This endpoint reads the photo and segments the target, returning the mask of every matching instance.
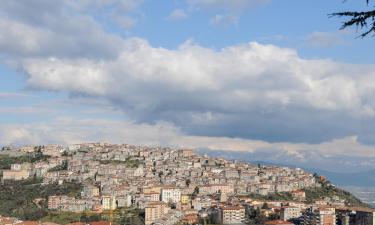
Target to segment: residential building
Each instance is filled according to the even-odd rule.
[[[145,208],[145,225],[150,225],[157,220],[163,216],[163,215],[167,214],[170,209],[166,203],[164,202],[149,202]]]
[[[162,189],[162,193],[161,196],[163,202],[168,203],[170,202],[175,203],[180,202],[181,198],[181,190],[179,188],[171,187],[166,187]]]

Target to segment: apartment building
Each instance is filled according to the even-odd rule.
[[[170,209],[166,203],[158,201],[159,202],[149,202],[145,208],[145,225],[150,225],[154,222],[159,219],[164,215],[167,214]]]
[[[360,209],[356,211],[356,215],[355,218],[356,224],[354,225],[375,225],[375,214],[374,210],[370,209],[364,210],[365,209]]]
[[[335,208],[327,207],[321,207],[317,208],[312,208],[308,209],[304,217],[304,224],[315,225],[336,225],[336,217]]]
[[[171,203],[176,203],[180,202],[181,198],[181,190],[179,188],[171,187],[172,188],[167,187],[169,188],[164,188],[162,189],[162,193],[161,198],[162,196],[162,201],[166,203],[173,202]]]
[[[223,224],[242,224],[245,218],[245,208],[242,206],[224,206],[220,208],[222,217],[222,220]]]
[[[284,206],[282,209],[281,214],[281,219],[284,221],[301,217],[302,214],[300,208],[288,206]]]
[[[117,208],[116,199],[114,196],[102,196],[102,209],[105,210],[113,210]]]

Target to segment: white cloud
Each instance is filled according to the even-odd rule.
[[[24,60],[22,66],[27,75],[27,86],[37,89],[60,91],[89,98],[100,98],[112,103],[114,107],[121,109],[131,118],[138,122],[152,123],[159,120],[163,120],[176,124],[185,132],[196,135],[225,136],[262,139],[276,141],[288,140],[293,141],[319,142],[337,137],[357,135],[369,142],[374,139],[357,126],[365,121],[369,125],[375,118],[375,102],[374,98],[375,78],[374,66],[345,64],[328,60],[309,60],[299,57],[295,50],[269,45],[263,45],[255,42],[229,46],[218,51],[188,42],[173,50],[154,47],[142,39],[133,38],[124,41],[118,57],[113,59],[97,59],[35,58]]]
[[[237,11],[241,11],[245,9],[262,3],[266,3],[270,1],[271,0],[187,0],[188,4],[189,4],[194,7],[201,8],[217,8],[233,10]]]
[[[176,9],[171,12],[171,14],[165,19],[172,21],[176,21],[186,19],[188,16],[184,10],[180,9]]]
[[[117,35],[107,32],[103,28],[103,24],[118,25],[120,28],[129,29],[135,25],[137,21],[136,16],[132,12],[143,2],[140,0],[116,0],[76,1],[64,0],[55,2],[43,0],[17,1],[4,0],[0,6],[0,45],[1,55],[16,57],[34,57],[38,56],[65,57],[87,57],[94,58],[117,57],[119,47],[121,50],[122,39]]]
[[[33,87],[59,91],[65,91],[92,96],[99,96],[136,109],[147,109],[151,114],[153,110],[171,110],[167,105],[172,102],[180,103],[189,102],[188,109],[194,111],[194,106],[199,105],[199,111],[219,111],[236,112],[247,111],[254,107],[266,107],[292,106],[325,110],[339,110],[351,112],[372,113],[375,108],[375,100],[371,100],[372,93],[371,89],[375,88],[373,66],[365,66],[347,65],[327,60],[307,60],[300,58],[294,50],[259,44],[255,42],[227,47],[218,51],[187,43],[182,45],[176,50],[171,50],[151,47],[144,39],[130,39],[124,44],[124,48],[118,58],[113,60],[64,59],[54,58],[47,59],[43,58],[25,60],[23,64],[28,76],[28,84]],[[197,92],[204,97],[196,99]],[[361,74],[360,79],[356,74]]]
[[[340,31],[336,32],[314,32],[306,36],[305,41],[305,42],[308,46],[315,47],[323,48],[334,47],[338,45],[342,45],[346,43],[343,37],[343,36],[348,33],[344,31]]]
[[[68,57],[99,57],[114,57],[117,55],[118,47],[122,45],[122,40],[117,36],[109,34],[103,32],[100,27],[91,20],[87,18],[81,18],[79,27],[67,27],[65,31],[58,31],[58,27],[54,28],[57,30],[51,30],[48,28],[40,27],[36,27],[18,22],[17,21],[0,18],[0,49],[2,50],[1,54],[22,57],[49,56]],[[67,19],[65,23],[74,22],[70,19]]]
[[[218,14],[211,18],[210,23],[211,25],[218,26],[223,26],[225,27],[233,25],[237,25],[238,23],[238,17],[234,15],[229,14],[223,15]]]
[[[202,10],[216,13],[216,15],[211,18],[209,22],[212,25],[219,26],[217,25],[224,26],[235,25],[239,22],[240,17],[243,13],[256,6],[270,2],[272,0],[186,0],[187,4],[188,4],[191,11],[198,11]]]

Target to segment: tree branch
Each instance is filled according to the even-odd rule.
[[[353,11],[343,12],[329,14],[330,17],[349,17],[349,19],[348,20],[344,22],[340,29],[344,29],[348,27],[355,26],[360,29],[369,28],[359,36],[363,38],[373,32],[375,33],[375,10],[370,11],[357,12]],[[369,4],[369,0],[366,0],[367,4]]]

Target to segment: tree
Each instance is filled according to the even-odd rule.
[[[354,26],[361,29],[365,29],[365,30],[359,37],[365,38],[368,34],[375,32],[375,10],[371,10],[369,11],[350,11],[334,13],[330,14],[331,17],[345,17],[349,18],[348,20],[344,21],[344,22],[340,29],[343,29]],[[367,4],[367,6],[370,2],[370,0],[366,0]]]

